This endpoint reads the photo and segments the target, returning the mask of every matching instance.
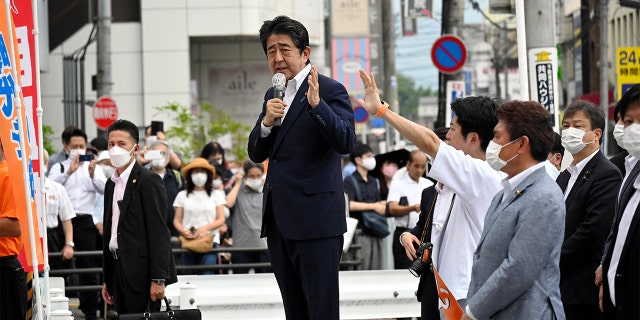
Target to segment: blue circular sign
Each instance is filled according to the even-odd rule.
[[[358,123],[362,123],[368,120],[369,115],[367,111],[364,107],[360,106],[357,106],[353,108],[354,113],[354,122]]]
[[[450,35],[446,35],[437,39],[432,48],[431,53],[432,61],[438,70],[444,73],[454,73],[460,70],[464,65],[466,61],[467,55],[466,47],[460,38]]]

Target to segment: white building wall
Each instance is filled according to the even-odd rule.
[[[226,64],[247,65],[265,70],[255,81],[260,81],[260,96],[256,103],[261,103],[262,95],[271,82],[266,59],[259,44],[258,31],[263,21],[271,19],[278,15],[287,15],[304,23],[309,32],[312,49],[312,62],[318,65],[321,72],[329,74],[325,61],[323,1],[304,0],[141,0],[141,23],[113,23],[111,36],[112,54],[113,97],[119,107],[119,117],[130,120],[142,127],[154,120],[164,120],[166,126],[171,126],[173,122],[154,108],[172,102],[189,105],[190,101],[190,80],[195,79],[198,83],[198,90],[201,100],[209,100],[211,93],[208,84],[211,64]],[[63,88],[63,57],[75,51],[86,43],[91,29],[89,23],[49,54],[49,71],[42,74],[42,100],[45,111],[43,124],[54,127],[54,147],[60,147],[60,133],[64,129]],[[95,99],[95,92],[91,90],[91,76],[96,73],[96,43],[89,46],[85,61],[85,87],[88,101]],[[244,38],[243,42],[208,44],[204,41],[195,41],[198,45],[190,45],[192,38],[212,39],[227,36]],[[86,107],[86,130],[90,140],[96,136],[96,128],[92,115],[92,108]],[[257,111],[251,110],[251,114],[257,118]],[[229,74],[230,79],[236,75]]]

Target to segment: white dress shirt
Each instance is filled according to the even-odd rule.
[[[615,285],[615,278],[619,261],[628,233],[630,225],[640,201],[640,192],[637,191],[640,189],[640,176],[638,176],[633,184],[634,191],[625,208],[619,224],[618,231],[615,241],[610,263],[607,275],[609,286],[609,292],[613,305],[616,306]]]
[[[434,225],[431,239],[434,246],[432,255],[434,263],[441,277],[457,300],[466,298],[471,277],[471,272],[473,261],[473,254],[477,246],[483,229],[485,216],[493,198],[502,188],[501,180],[507,175],[491,168],[486,161],[474,158],[444,143],[441,143],[429,174],[433,178],[444,184],[445,197],[439,194],[434,211]],[[451,204],[451,197],[449,193],[455,193],[456,197],[446,227],[444,226]],[[440,229],[445,228],[442,235]]]
[[[129,165],[120,175],[117,170],[116,170],[110,179],[115,183],[112,202],[112,216],[111,237],[109,243],[109,248],[112,252],[119,248],[117,240],[117,233],[119,221],[120,212],[120,208],[118,202],[123,199],[127,183],[133,167],[136,164],[134,159]]]
[[[103,194],[106,181],[104,174],[100,168],[95,168],[93,179],[89,174],[89,162],[84,162],[70,175],[66,174],[71,163],[71,158],[62,162],[54,164],[50,170],[48,178],[63,185],[65,188],[73,204],[76,215],[92,215],[94,211],[96,193]],[[61,172],[61,165],[63,173]]]
[[[573,186],[578,178],[580,173],[584,168],[588,162],[592,159],[599,150],[595,150],[593,153],[581,161],[575,164],[573,163],[568,166],[566,170],[570,173],[570,178],[568,182],[566,190],[564,192],[564,199],[566,200]]]
[[[46,228],[56,228],[58,225],[58,218],[62,221],[68,221],[76,216],[72,203],[64,187],[60,184],[45,177],[45,191],[47,216],[46,217]]]
[[[548,175],[555,181],[559,175],[559,172],[555,165],[552,164],[549,160],[545,160],[544,163],[545,168]]]
[[[413,180],[406,170],[405,174],[396,179],[391,182],[387,198],[387,202],[396,201],[394,202],[399,202],[400,198],[404,196],[407,197],[407,201],[410,206],[417,204],[420,204],[422,191],[433,184],[431,181],[421,176],[418,181]],[[419,211],[412,211],[408,214],[403,216],[395,217],[395,224],[397,227],[408,228],[415,226],[419,218]]]
[[[299,88],[306,79],[311,69],[311,64],[307,64],[292,80],[288,80],[286,88],[284,95],[283,100],[287,105],[284,110],[284,115],[281,119],[283,122],[287,113]],[[264,138],[268,136],[271,132],[273,126],[267,127],[261,122],[261,137]]]

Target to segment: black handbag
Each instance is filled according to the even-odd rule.
[[[149,305],[147,305],[147,311],[142,313],[132,314],[126,314],[120,315],[118,319],[123,320],[201,320],[202,316],[200,310],[196,309],[178,310],[172,310],[166,297],[164,299],[166,306],[166,311],[153,312],[149,312]]]
[[[379,214],[376,211],[370,210],[366,211],[362,211],[362,217],[363,229],[373,236],[380,238],[383,238],[390,234],[386,216]],[[358,183],[354,177],[351,175],[347,177],[351,180],[355,190],[356,196],[356,201],[362,202],[363,200],[360,189]],[[379,190],[379,182],[376,178],[377,189]]]
[[[375,211],[363,211],[362,214],[363,227],[372,235],[381,238],[385,237],[390,234],[389,228],[387,222],[387,218],[384,216],[379,214]]]

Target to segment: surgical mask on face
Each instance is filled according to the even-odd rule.
[[[625,148],[624,143],[624,139],[623,141],[624,135],[624,125],[622,124],[616,124],[613,131],[613,135],[619,147],[623,148],[624,149]]]
[[[221,186],[222,186],[222,180],[220,179],[214,179],[212,183],[213,184],[213,188],[217,189],[218,188]]]
[[[247,179],[246,182],[248,187],[255,191],[260,192],[262,192],[263,183],[262,179]]]
[[[191,178],[195,186],[199,187],[203,187],[206,184],[207,180],[207,174],[205,173],[199,172],[201,173],[193,173],[191,174]]]
[[[376,165],[376,159],[373,157],[369,157],[371,158],[362,159],[362,166],[369,171],[375,169]]]
[[[86,149],[78,148],[76,149],[70,149],[69,152],[69,158],[72,159],[76,159],[74,158],[78,155],[83,155],[86,153]]]
[[[103,172],[107,178],[111,177],[113,174],[115,170],[115,168],[111,166],[104,164],[100,165],[100,166],[103,171]]]
[[[159,169],[166,167],[167,163],[168,163],[167,159],[163,158],[151,160],[150,164],[152,168]]]
[[[584,130],[572,127],[570,127],[562,130],[561,142],[564,148],[572,154],[576,154],[583,150],[587,145],[592,143],[596,141],[586,143],[582,141],[586,131]]]
[[[127,150],[118,146],[113,146],[109,151],[110,160],[113,165],[117,168],[121,168],[129,163],[132,157],[131,153],[135,148],[135,144],[131,150],[127,151]]]
[[[494,170],[499,171],[508,164],[507,163],[517,157],[518,155],[517,153],[511,158],[505,161],[505,160],[500,159],[499,155],[502,148],[507,146],[513,143],[519,139],[519,138],[504,145],[500,145],[494,142],[495,141],[490,141],[487,147],[486,152],[486,160],[488,163]]]
[[[397,171],[398,169],[397,165],[393,164],[384,164],[382,168],[382,172],[385,177],[389,179],[391,179]]]
[[[624,143],[626,148],[630,155],[634,156],[636,159],[640,159],[640,124],[634,123],[624,128]]]

